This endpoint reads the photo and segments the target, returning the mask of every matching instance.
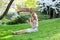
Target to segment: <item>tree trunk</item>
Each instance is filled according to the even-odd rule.
[[[60,10],[59,12],[59,19],[60,17]]]
[[[10,7],[14,0],[11,0],[8,5],[6,9],[2,15],[0,16],[0,20],[4,18],[3,17],[7,14]]]
[[[50,19],[54,18],[53,17],[53,11],[54,11],[51,7],[50,10]]]

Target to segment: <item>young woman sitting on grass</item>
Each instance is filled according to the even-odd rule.
[[[36,13],[35,12],[31,12],[31,19],[30,17],[28,23],[30,24],[32,28],[25,29],[13,32],[13,34],[20,34],[25,33],[34,32],[38,31],[38,18]]]

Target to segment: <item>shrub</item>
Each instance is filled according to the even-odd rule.
[[[49,15],[44,14],[40,12],[37,13],[39,21],[42,20],[49,19]]]
[[[29,15],[23,15],[16,18],[17,19],[7,22],[6,24],[10,25],[22,23],[26,23],[26,21],[29,17]]]

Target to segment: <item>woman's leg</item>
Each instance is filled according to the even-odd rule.
[[[22,30],[18,30],[20,31],[11,32],[14,34],[20,34],[27,33],[26,30],[26,29]]]
[[[34,32],[38,31],[37,28],[29,28],[27,29],[21,30],[13,32],[13,34],[20,34],[27,33]]]

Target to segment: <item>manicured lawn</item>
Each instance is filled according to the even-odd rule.
[[[39,31],[38,32],[34,32],[25,34],[15,35],[11,34],[11,31],[14,31],[23,29],[30,28],[30,25],[28,24],[23,24],[11,25],[0,25],[0,40],[60,40],[60,18],[56,19],[51,19],[47,20],[39,21],[39,25],[38,29]]]

